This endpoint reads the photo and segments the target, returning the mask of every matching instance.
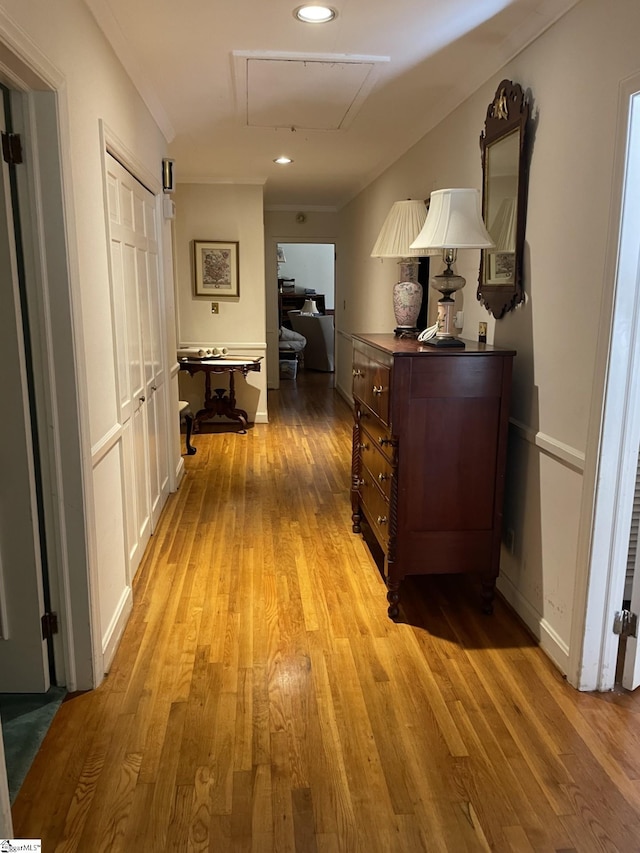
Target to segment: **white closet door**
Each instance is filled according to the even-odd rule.
[[[161,330],[163,317],[159,280],[159,260],[156,236],[158,228],[155,205],[146,199],[143,212],[147,242],[145,279],[144,312],[143,326],[145,347],[144,351],[148,425],[150,505],[152,528],[156,525],[163,505],[169,490],[168,463],[168,439],[166,425],[166,373]]]
[[[161,334],[162,307],[158,279],[158,238],[154,196],[111,156],[107,156],[107,178],[112,265],[112,294],[121,422],[123,430],[123,451],[129,570],[130,580],[134,576],[168,491],[168,475],[163,478],[163,471],[168,471],[166,409],[159,406],[157,401],[164,399],[165,376]]]

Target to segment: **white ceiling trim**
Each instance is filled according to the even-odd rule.
[[[195,176],[182,179],[178,178],[175,184],[224,184],[249,185],[264,186],[268,178],[264,177],[224,178],[208,176]],[[179,162],[176,164],[179,166]]]

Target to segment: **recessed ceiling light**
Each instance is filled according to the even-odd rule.
[[[292,159],[286,156],[281,156],[279,157],[274,159],[273,162],[280,165],[286,165],[292,163],[293,161]]]
[[[296,8],[293,13],[296,18],[301,21],[307,23],[325,23],[334,20],[337,16],[337,12],[334,8],[324,5],[314,4],[312,5],[304,5]]]

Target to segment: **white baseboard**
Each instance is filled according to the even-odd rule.
[[[335,389],[340,395],[347,403],[350,407],[353,406],[353,396],[350,388],[347,392],[340,384],[335,384]]]
[[[183,457],[181,456],[176,467],[175,477],[176,489],[179,487],[185,475],[186,471]]]
[[[109,626],[103,638],[103,671],[105,675],[108,671],[112,662],[133,607],[133,599],[131,587],[126,587],[122,594],[120,601]]]
[[[518,615],[533,634],[542,649],[565,676],[569,673],[569,647],[549,624],[527,600],[506,576],[500,575],[497,582],[497,588],[501,594]]]

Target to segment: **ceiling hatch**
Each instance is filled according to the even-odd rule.
[[[338,131],[349,125],[370,93],[377,78],[379,63],[388,61],[388,57],[347,57],[343,55],[307,55],[273,54],[264,55],[234,53],[236,80],[237,105],[245,124],[250,127],[289,128],[328,131]]]

